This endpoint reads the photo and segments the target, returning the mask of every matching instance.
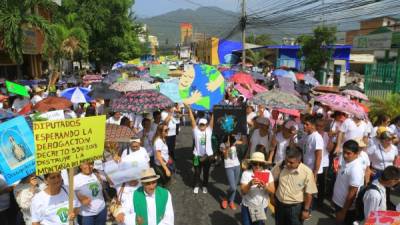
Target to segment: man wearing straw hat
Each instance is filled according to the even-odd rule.
[[[136,215],[136,224],[141,225],[174,225],[174,215],[172,203],[171,195],[168,190],[161,187],[157,186],[157,180],[161,177],[156,174],[153,168],[150,168],[142,172],[140,180],[143,186],[139,188],[134,192],[133,199],[133,203],[134,211]]]

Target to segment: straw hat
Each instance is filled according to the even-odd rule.
[[[153,168],[150,168],[146,169],[146,170],[142,172],[140,180],[143,184],[144,183],[155,181],[159,179],[160,177],[160,176],[156,174]]]
[[[34,93],[38,93],[43,91],[45,90],[39,87],[36,87],[33,89]]]
[[[368,146],[367,145],[363,139],[364,138],[358,138],[354,140],[354,142],[355,140],[360,148],[364,148]]]
[[[249,166],[247,165],[251,165],[251,163],[255,162],[262,163],[266,165],[268,165],[272,164],[272,163],[265,160],[265,157],[263,153],[259,152],[255,152],[251,155],[250,159],[248,159],[244,160],[244,166],[247,167]]]

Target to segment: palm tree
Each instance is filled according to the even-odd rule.
[[[0,35],[3,39],[2,44],[9,56],[19,67],[23,62],[23,49],[24,27],[31,28],[37,28],[45,35],[46,39],[51,36],[51,32],[49,28],[49,21],[39,15],[35,14],[33,10],[39,7],[48,9],[55,4],[49,0],[0,0]]]
[[[255,66],[264,65],[274,65],[270,61],[266,59],[267,57],[268,59],[269,55],[265,55],[264,53],[260,52],[255,52],[251,50],[247,50],[246,53],[246,62],[253,64]]]

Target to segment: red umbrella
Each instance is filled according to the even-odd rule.
[[[363,108],[363,109],[365,113],[369,113],[370,110],[369,109],[367,106],[361,103],[356,100],[353,101],[353,102],[362,108]]]
[[[296,79],[299,80],[304,80],[304,73],[296,73],[295,76],[296,74]]]
[[[236,83],[245,84],[250,84],[255,83],[255,82],[252,76],[249,74],[241,72],[239,72],[235,74],[230,78],[230,81],[232,81]]]
[[[300,117],[300,111],[295,109],[287,109],[281,108],[276,110],[278,111],[285,114],[297,117]]]
[[[62,110],[68,108],[72,106],[72,102],[65,98],[50,96],[52,97],[48,97],[38,102],[33,108],[35,110],[44,113],[42,112],[47,112],[51,110]]]

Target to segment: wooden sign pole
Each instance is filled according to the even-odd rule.
[[[74,206],[73,202],[74,200],[74,168],[69,168],[68,171],[69,189],[69,212],[73,212],[74,210]],[[69,225],[74,225],[74,220],[69,220]]]

